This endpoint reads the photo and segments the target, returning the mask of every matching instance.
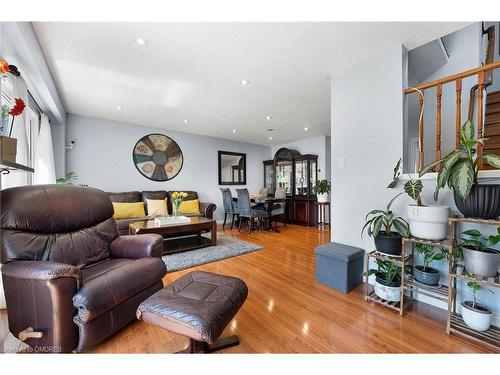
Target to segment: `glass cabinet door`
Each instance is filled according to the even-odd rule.
[[[307,160],[297,160],[295,163],[295,195],[307,195],[308,174]]]
[[[268,163],[264,164],[264,177],[265,175],[264,182],[264,187],[266,187],[270,189],[271,191],[274,190],[273,187],[274,178],[273,167],[273,163]]]
[[[281,187],[279,188],[284,188],[287,194],[288,195],[292,194],[292,174],[293,166],[292,162],[285,161],[281,162],[276,162],[276,188]]]
[[[309,195],[312,195],[313,193],[313,188],[316,183],[317,179],[317,163],[315,160],[311,160],[310,163],[310,171],[309,175],[310,179],[310,188]]]

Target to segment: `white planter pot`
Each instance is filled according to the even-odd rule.
[[[375,294],[379,297],[388,301],[400,302],[400,296],[401,298],[400,292],[400,288],[399,286],[395,287],[385,285],[375,280],[374,284],[374,288]]]
[[[475,305],[483,307],[480,309],[476,309],[472,308],[472,301],[463,301],[461,307],[462,317],[467,326],[475,330],[480,332],[488,330],[491,326],[492,312],[489,308],[481,305]]]
[[[324,193],[326,194],[317,194],[317,200],[319,203],[323,203],[328,202],[328,194]]]
[[[448,237],[448,221],[450,210],[450,206],[423,206],[409,205],[407,208],[407,214],[409,221],[411,235],[418,238],[430,240],[442,240]]]

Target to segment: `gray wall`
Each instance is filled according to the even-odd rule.
[[[68,114],[67,119],[67,141],[76,140],[75,147],[67,152],[67,170],[79,173],[78,183],[85,184],[108,191],[155,190],[193,190],[199,192],[200,200],[217,203],[216,217],[219,221],[223,216],[222,200],[218,182],[218,150],[230,151],[246,153],[247,161],[247,187],[251,192],[259,190],[263,185],[263,161],[271,158],[271,148],[267,146],[257,145],[185,133],[90,117]],[[184,158],[184,164],[180,173],[172,180],[165,182],[157,182],[147,179],[137,171],[132,161],[132,150],[136,142],[145,135],[156,132],[168,135],[178,143],[182,150]],[[235,188],[240,186],[230,186],[236,196]]]

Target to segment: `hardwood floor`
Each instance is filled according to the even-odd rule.
[[[316,282],[314,276],[314,248],[319,244],[330,241],[330,231],[290,225],[279,233],[253,233],[249,236],[246,231],[226,230],[219,233],[260,244],[265,250],[197,267],[197,269],[240,277],[247,283],[249,290],[247,301],[222,336],[239,334],[241,345],[222,351],[226,353],[445,353],[488,352],[488,349],[456,336],[448,336],[445,331],[446,312],[429,305],[417,302],[403,318],[393,311],[364,301],[362,285],[347,295]],[[94,353],[171,353],[183,349],[189,343],[186,338],[137,321],[94,349]],[[190,269],[166,275],[163,283],[171,283]]]
[[[197,267],[197,269],[240,277],[247,283],[249,290],[247,301],[222,336],[239,334],[241,345],[224,350],[220,353],[454,353],[489,352],[487,348],[445,332],[446,311],[418,302],[402,317],[392,310],[364,301],[362,285],[347,295],[316,282],[314,276],[314,247],[330,240],[330,231],[290,225],[279,233],[248,233],[220,229],[219,233],[262,245],[264,250]],[[186,338],[138,321],[130,325],[92,350],[93,353],[173,353],[186,347],[189,342]],[[168,274],[164,279],[164,283],[170,283],[191,269]],[[5,319],[6,313],[1,312],[0,319]]]

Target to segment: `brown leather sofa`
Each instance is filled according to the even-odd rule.
[[[166,268],[160,257],[164,240],[158,235],[119,236],[113,215],[113,207],[107,194],[97,189],[75,186],[49,185],[40,185],[14,188],[1,191],[1,251],[2,273],[7,305],[9,329],[14,336],[29,327],[43,334],[41,338],[29,338],[27,343],[39,351],[50,352],[61,352],[82,351],[95,345],[135,320],[135,312],[140,303],[163,287],[162,279],[166,272]]]
[[[155,190],[157,191],[146,191],[138,192],[140,191],[120,192],[107,192],[112,202],[128,203],[139,202],[144,202],[146,215],[147,213],[146,199],[153,199],[157,200],[162,199],[167,199],[167,207],[169,215],[171,215],[173,210],[172,211],[171,195],[174,191]],[[212,219],[216,206],[214,203],[200,202],[199,205],[200,214],[184,215],[187,216],[199,216]],[[120,236],[128,234],[129,223],[136,221],[144,220],[148,217],[143,218],[119,219],[116,220]],[[186,201],[190,200],[199,199],[196,191],[184,191],[189,194],[185,199]]]

